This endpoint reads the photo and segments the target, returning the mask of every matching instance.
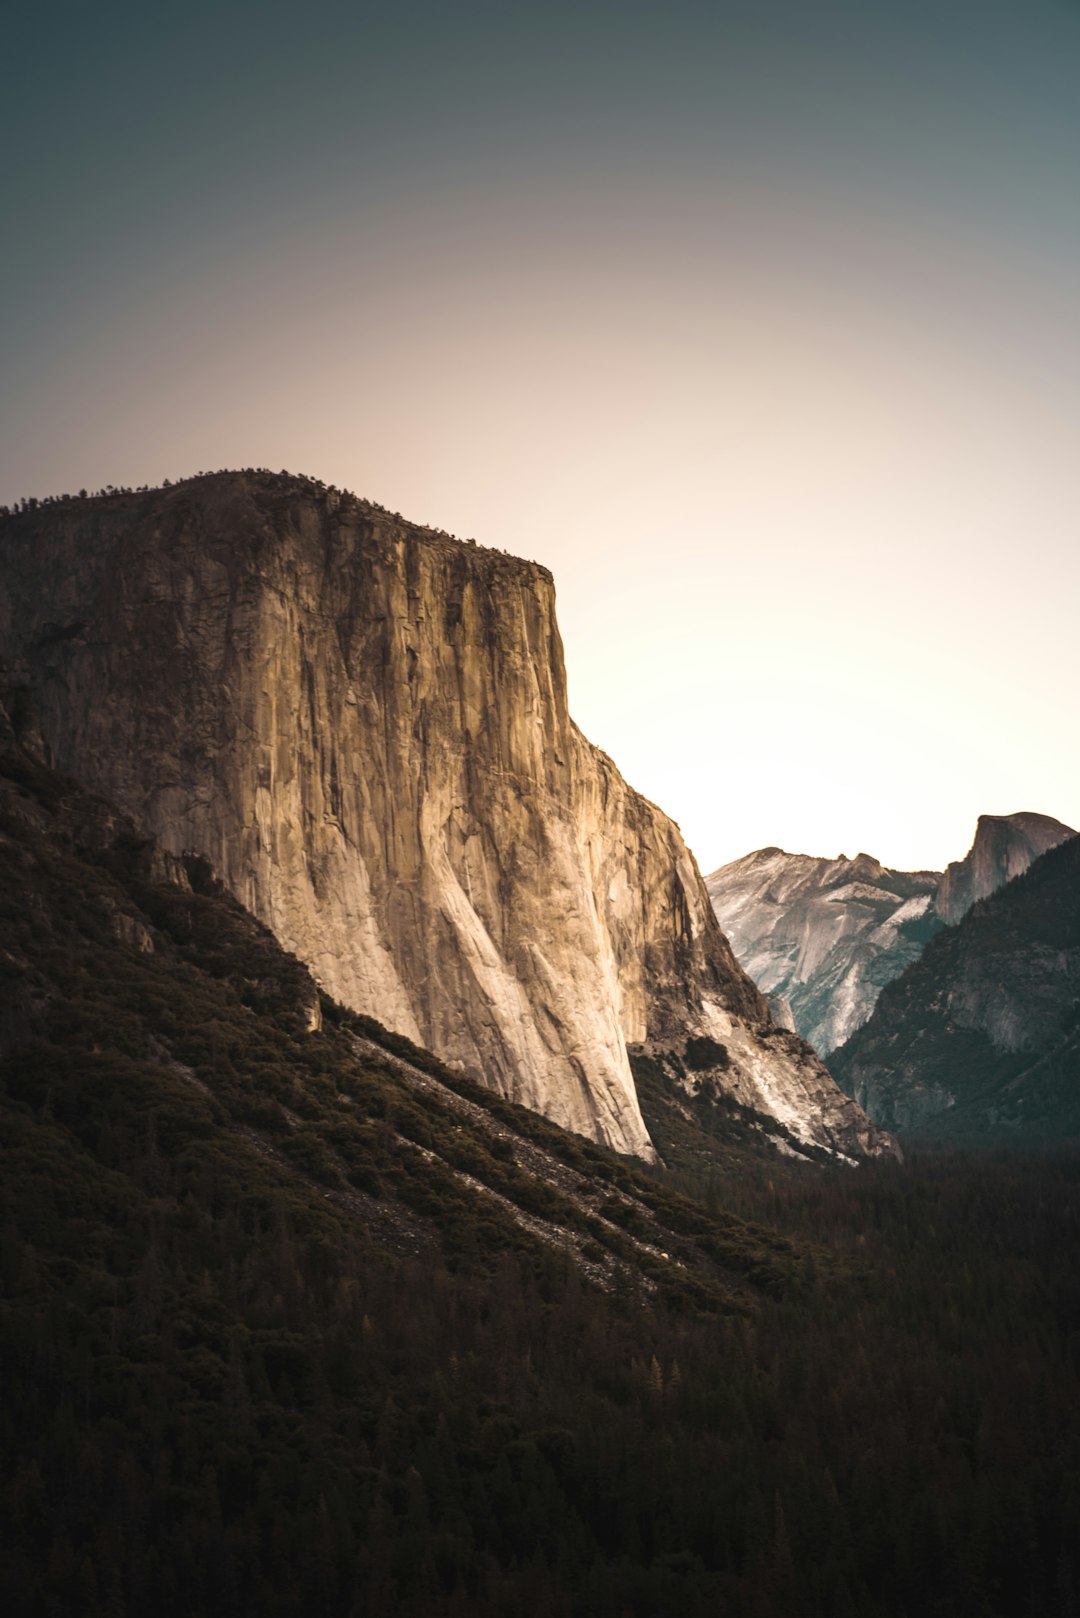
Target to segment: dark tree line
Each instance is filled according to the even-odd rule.
[[[165,478],[160,485],[105,485],[96,490],[79,489],[76,496],[66,492],[55,495],[24,497],[9,504],[0,504],[0,521],[23,516],[51,507],[74,505],[79,502],[150,493],[188,486],[217,479],[241,477],[256,479],[270,491],[299,493],[330,500],[336,508],[355,509],[383,516],[429,535],[449,540],[468,547],[488,550],[500,555],[512,554],[498,547],[479,547],[474,538],[461,538],[438,526],[412,523],[398,511],[307,474],[292,473],[284,469],[277,473],[262,466],[212,471],[199,471],[185,479],[173,480]]]

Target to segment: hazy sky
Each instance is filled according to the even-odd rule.
[[[716,0],[711,4],[469,4],[59,4],[14,4],[0,117],[2,175],[0,500],[251,463],[308,472],[452,531],[543,561],[555,571],[574,716],[632,782],[677,818],[705,869],[767,843],[814,853],[870,851],[894,866],[940,865],[966,851],[977,813],[1037,809],[1080,826],[1080,522],[1080,8],[1063,0]]]

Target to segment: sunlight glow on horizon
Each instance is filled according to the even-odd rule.
[[[1061,7],[962,0],[951,21],[920,3],[903,19],[823,0],[817,37],[790,0],[760,10],[610,11],[613,35],[562,10],[518,24],[479,6],[474,34],[425,7],[429,34],[325,6],[338,54],[262,36],[244,77],[205,79],[201,103],[182,82],[143,113],[146,153],[120,127],[88,125],[87,152],[113,179],[89,213],[78,188],[80,157],[41,141],[40,184],[9,264],[0,498],[181,478],[198,467],[265,465],[310,473],[423,521],[542,562],[554,571],[574,718],[635,786],[678,820],[704,871],[764,845],[817,854],[869,852],[895,868],[938,868],[967,851],[978,814],[1032,809],[1080,826],[1080,761],[1075,744],[1080,566],[1074,467],[1080,431],[1080,200],[1078,196],[1080,27]],[[299,101],[273,101],[294,70]],[[405,112],[393,90],[416,86]]]

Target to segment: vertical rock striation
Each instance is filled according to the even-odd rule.
[[[743,1053],[732,1078],[769,1111],[771,1090],[799,1113],[808,1138],[845,1152],[888,1147],[806,1053],[770,1055],[767,1009],[722,937],[696,866],[673,823],[631,789],[570,721],[552,578],[545,568],[416,527],[354,498],[284,474],[212,474],[160,491],[59,502],[7,519],[0,534],[0,652],[31,687],[55,763],[117,803],[170,851],[204,855],[230,889],[346,1005],[367,1012],[563,1125],[630,1153],[652,1154],[628,1064],[627,1043],[673,1042],[723,1026]]]
[[[767,996],[776,1019],[796,1029],[824,1058],[868,1018],[882,987],[919,956],[928,938],[943,924],[932,914],[932,900],[940,879],[939,873],[892,871],[867,854],[829,859],[764,848],[730,863],[705,878],[708,891],[719,921],[743,967]]]

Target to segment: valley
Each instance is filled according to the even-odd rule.
[[[770,1142],[776,1123],[699,1084],[694,1099],[657,1063],[636,1062],[643,1115],[669,1166],[646,1166],[555,1127],[316,991],[309,973],[227,894],[202,860],[169,856],[114,809],[53,771],[8,723],[0,735],[4,1009],[0,1032],[5,1509],[0,1598],[14,1616],[219,1613],[297,1618],[314,1610],[376,1618],[494,1618],[527,1610],[583,1618],[855,1613],[985,1618],[1069,1607],[1077,1529],[1077,1365],[1060,1351],[1076,1324],[1080,1163],[1074,1150],[965,1152],[923,1148],[846,1167],[824,1150],[796,1162]],[[688,1047],[689,1071],[709,1072],[715,1052]]]

